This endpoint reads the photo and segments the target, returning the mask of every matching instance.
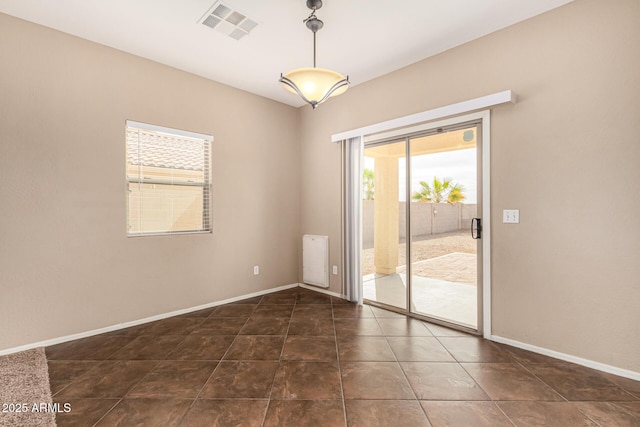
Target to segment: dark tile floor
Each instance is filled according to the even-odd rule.
[[[293,289],[46,348],[54,402],[70,403],[73,411],[56,417],[59,426],[317,426],[574,426],[640,426],[640,383],[470,336],[373,307],[360,307],[304,288]]]

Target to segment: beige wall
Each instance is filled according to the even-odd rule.
[[[6,349],[182,309],[297,282],[299,230],[299,155],[298,114],[296,109],[153,62],[0,14],[0,273],[0,351]],[[125,123],[127,119],[213,135],[213,234],[164,237],[126,238]],[[260,265],[260,276],[252,276],[252,265]]]
[[[492,199],[493,334],[515,340],[626,369],[640,372],[640,192],[640,80],[637,75],[640,68],[640,3],[636,0],[578,0],[568,5],[356,87],[312,111],[309,107],[300,111],[302,139],[301,164],[301,232],[330,235],[332,264],[340,264],[340,145],[329,142],[332,134],[508,89],[519,94],[519,104],[495,107],[492,112]],[[501,224],[501,209],[520,209],[520,225]],[[340,277],[331,275],[331,291],[341,292]],[[615,204],[617,215],[605,207]]]

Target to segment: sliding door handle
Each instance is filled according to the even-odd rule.
[[[471,222],[471,235],[473,239],[481,239],[482,235],[482,219],[480,218],[473,218]]]

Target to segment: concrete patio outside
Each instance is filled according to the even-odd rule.
[[[477,262],[475,254],[456,252],[447,254],[413,263],[412,294],[411,312],[422,314],[476,329],[477,325]],[[363,276],[363,295],[365,299],[401,308],[406,308],[406,289],[407,285],[406,264],[397,268],[396,273],[387,275],[372,273]]]

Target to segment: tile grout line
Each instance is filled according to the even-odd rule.
[[[441,346],[448,352],[455,362],[467,375],[486,395],[495,406],[499,406],[495,402],[493,398],[489,395],[488,391],[484,389],[481,385],[465,368],[462,364],[463,362],[458,361],[456,357],[451,352],[442,342],[439,338],[447,338],[445,337],[439,337],[434,335],[434,337]],[[512,420],[508,417],[509,421]],[[481,363],[483,362],[478,362]]]
[[[480,361],[476,362],[462,362],[458,361],[455,357],[449,350],[442,342],[439,338],[448,338],[445,336],[440,337],[433,335],[443,347],[449,352],[456,362],[479,388],[483,391],[494,405],[496,407],[504,414],[507,419],[515,425],[515,423],[500,407],[497,402],[497,401],[492,398],[487,390],[486,391],[479,382],[472,376],[470,372],[466,370],[462,363],[473,363],[477,364],[490,363],[519,363],[511,354],[507,354],[514,362],[484,362]],[[503,351],[497,347],[490,342],[489,344],[492,345],[500,351]],[[556,390],[552,389],[554,392]]]
[[[529,369],[521,362],[514,357],[510,356],[513,360],[514,358],[514,363],[518,365],[528,373],[531,375],[543,384],[548,387],[555,393],[565,402],[569,402],[570,401],[566,398],[557,390]]]
[[[566,402],[569,403],[577,402],[576,401],[572,401],[567,398],[552,386],[545,381],[536,374],[529,369],[525,364],[518,360],[514,358],[519,365],[533,376],[553,390],[557,394]],[[623,392],[632,397],[637,399],[635,395],[624,388],[618,385],[612,381],[598,373],[596,374],[604,379],[612,385],[619,389]],[[553,366],[555,365],[541,363],[537,365],[548,366]]]
[[[405,380],[415,399],[414,399],[420,407],[430,424],[431,422],[426,412],[420,403],[420,401],[413,387],[409,381],[405,371],[398,357],[390,343],[389,344],[388,336],[385,332],[379,318],[372,312],[375,319],[385,339],[385,341],[391,350],[393,354],[397,364],[401,371]]]
[[[572,401],[568,399],[562,394],[557,390],[545,381],[539,376],[529,369],[529,367],[524,363],[516,358],[515,356],[511,356],[515,361],[518,364],[529,373],[544,384],[550,388],[558,395],[563,399],[562,403],[568,403],[577,409],[580,414],[581,414],[600,427],[602,425],[586,413],[580,410],[575,403],[578,402],[590,402],[588,401]],[[634,395],[624,388],[616,384],[612,381],[605,377],[604,377],[607,381],[627,394],[633,397],[635,397]],[[537,365],[548,366],[555,366],[550,364],[541,363]],[[605,401],[607,403],[618,402],[616,401]],[[547,402],[553,402],[552,400]],[[533,365],[534,363],[530,363]]]
[[[84,361],[90,361],[97,362],[97,365],[90,368],[86,371],[83,373],[79,375],[71,381],[61,389],[59,390],[54,394],[52,392],[52,399],[59,395],[60,393],[75,383],[78,379],[87,374],[98,367],[98,365],[104,360],[81,360]],[[47,364],[51,361],[57,361],[74,362],[74,360],[48,360],[47,358]]]
[[[124,400],[128,393],[143,381],[156,367],[160,364],[161,360],[154,360],[152,359],[148,361],[154,361],[157,363],[144,375],[143,375],[141,379],[134,384],[127,390],[124,393],[122,397],[118,398],[118,402],[117,402],[98,419],[93,425],[96,425],[110,413]],[[114,362],[124,361],[122,360],[114,360]],[[133,361],[128,359],[125,361]]]
[[[343,380],[339,350],[338,341],[338,337],[335,324],[335,319],[333,310],[334,304],[333,298],[330,299],[331,305],[331,312],[332,314],[331,319],[332,323],[335,342],[337,362],[339,379],[340,383],[340,388],[342,399],[344,425],[347,426],[348,424],[346,406],[346,397],[344,391]]]
[[[604,426],[598,422],[590,416],[582,411],[580,409],[577,405],[574,405],[577,411],[595,424],[599,427],[607,427],[605,426]],[[573,402],[568,402],[571,403],[573,406]]]
[[[117,406],[125,399],[123,398],[125,397],[121,398],[110,408],[91,426],[93,427],[97,426],[102,419],[103,419]]]
[[[121,403],[132,390],[151,374],[152,371],[156,369],[161,362],[167,360],[166,358],[177,348],[183,343],[190,334],[190,331],[188,334],[184,335],[184,337],[172,350],[168,351],[164,356],[164,358],[157,361],[156,365],[152,368],[134,385],[127,390],[122,398],[108,411],[98,420],[94,426],[96,425],[110,413],[116,407]],[[187,413],[195,401],[193,398],[193,402],[185,412],[181,418],[181,421],[187,414]],[[203,320],[199,323],[202,324],[209,316]],[[143,333],[137,336],[139,337],[145,334]],[[161,334],[164,335],[173,335],[171,334]]]
[[[233,345],[240,333],[242,329],[248,322],[251,315],[256,309],[259,304],[259,302],[249,315],[244,323],[235,335],[233,340],[220,358],[217,365],[208,377],[201,388],[196,395],[191,404],[180,420],[181,422],[186,418],[198,399],[199,399],[202,392],[208,383],[216,372],[217,371],[229,350]],[[217,307],[208,317],[203,320],[200,325],[211,318],[217,309]]]
[[[450,356],[453,360],[453,362],[463,369],[480,389],[490,398],[490,397],[486,392],[475,380],[461,365],[461,364],[449,350],[440,340],[438,336],[434,335],[432,331],[428,327],[425,322],[421,321],[423,327],[426,328],[431,335],[430,337],[435,338],[439,345],[441,345]],[[385,334],[385,339],[398,363],[412,391],[416,397],[416,401],[417,401],[422,411],[430,424],[433,424],[428,414],[426,409],[420,404],[421,401],[418,397],[413,387],[408,379],[407,375],[401,362],[397,358],[397,356],[393,350],[393,348],[389,342],[387,334]],[[383,327],[378,320],[379,320],[376,315],[376,319],[381,328]],[[414,337],[417,338],[429,338],[429,336],[425,337]],[[410,317],[405,315],[405,319],[410,319]],[[411,335],[407,335],[407,337],[412,337]],[[444,361],[443,363],[452,363]],[[496,406],[494,402],[491,400],[492,403]],[[436,363],[434,362],[427,362],[430,363]],[[507,416],[507,420],[508,418],[511,423],[511,421]]]
[[[110,359],[116,354],[136,340],[139,336],[144,335],[141,333],[133,338],[125,345],[109,354],[109,356],[105,359],[68,359],[65,361],[93,361],[98,362],[98,364],[79,376],[62,389],[56,393],[56,395],[73,384],[82,377],[97,368],[105,362],[115,362],[113,363],[128,361],[135,361],[139,359]],[[119,400],[107,410],[92,426],[96,425],[112,411],[116,407],[122,402],[128,393],[145,379],[158,365],[161,361],[161,359],[151,359],[147,361],[155,361],[156,363],[142,378],[125,391],[122,397],[114,398]],[[106,399],[103,397],[95,397],[95,399]],[[75,399],[86,399],[86,397],[79,397]]]
[[[505,416],[507,420],[517,427],[516,423],[509,417],[499,405],[497,402],[492,399],[491,402],[500,412],[501,413]]]
[[[291,324],[297,303],[298,296],[298,292],[296,289],[295,296],[296,296],[293,303],[293,307],[289,319],[289,323],[286,331],[284,337],[283,344],[278,361],[278,367],[275,371],[273,380],[272,381],[267,400],[267,405],[265,409],[262,421],[260,426],[264,426],[270,406],[271,406],[272,396],[274,386],[277,375],[281,368],[282,358],[284,351],[285,346]]]

